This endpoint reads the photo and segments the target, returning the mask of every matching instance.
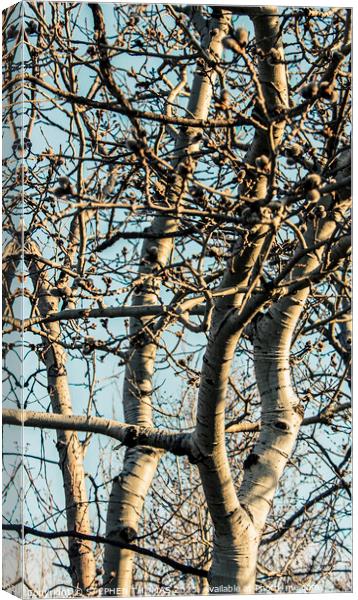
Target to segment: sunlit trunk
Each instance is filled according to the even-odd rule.
[[[107,522],[107,534],[127,541],[133,539],[137,534],[146,495],[155,473],[159,458],[159,452],[145,448],[137,447],[126,451],[123,469],[119,477],[114,481],[110,498]],[[149,319],[131,319],[130,330],[133,337],[130,348],[131,358],[126,367],[123,398],[125,422],[152,426],[152,411],[151,400],[154,368],[158,339],[151,339],[151,334],[144,329]],[[178,226],[178,219],[158,216],[152,224],[151,229],[159,238],[145,241],[142,250],[142,266],[139,271],[140,275],[152,275],[143,284],[143,291],[136,295],[134,301],[136,305],[158,304],[159,284],[155,277],[156,268],[167,264],[173,249],[173,238],[160,238],[161,235],[175,231]],[[105,552],[105,563],[104,586],[107,592],[125,596],[131,595],[133,553],[107,546]],[[195,75],[187,110],[190,117],[206,120],[208,114],[213,92],[213,86],[217,76],[216,70],[210,68],[204,73],[199,68]],[[222,50],[222,40],[228,31],[231,14],[221,10],[221,16],[212,19],[207,28],[201,32],[204,39],[203,47],[213,56],[220,57]],[[199,148],[201,142],[195,141],[200,130],[195,128],[181,130],[176,142],[175,158],[173,164],[176,171],[179,164]],[[169,188],[168,201],[180,208],[183,180],[181,176],[176,175],[172,184]],[[191,169],[196,164],[193,158]]]
[[[208,346],[204,357],[198,401],[197,424],[193,444],[198,456],[198,464],[206,498],[215,529],[212,566],[210,572],[211,591],[215,593],[225,592],[254,593],[255,589],[257,553],[260,535],[246,506],[239,503],[231,475],[225,447],[225,409],[228,381],[237,344],[243,328],[234,329],[232,317],[243,309],[247,296],[239,293],[219,300],[214,313]],[[222,282],[222,288],[230,285],[255,287],[255,280],[259,281],[261,263],[270,248],[274,234],[273,226],[269,223],[252,226],[249,235],[237,241],[234,261],[230,264]],[[275,64],[266,59],[260,61],[258,73],[263,104],[260,108],[268,113],[287,106],[287,87],[286,74],[283,62]],[[275,48],[284,59],[280,35],[277,11],[273,6],[247,10],[253,21],[257,46],[268,56],[271,49]],[[271,162],[273,152],[282,139],[284,127],[283,121],[273,128],[271,137],[265,133],[257,131],[246,157],[247,162],[254,164],[255,159],[265,153]],[[252,181],[253,197],[265,199],[268,188],[268,177],[262,174]],[[244,193],[249,187],[247,181],[241,188]]]
[[[85,475],[83,463],[83,451],[77,432],[57,430],[57,448],[59,456],[59,463],[63,476],[67,525],[68,530],[91,534],[89,507],[85,481]],[[49,340],[42,353],[42,359],[46,366],[48,391],[51,402],[52,412],[64,415],[72,415],[73,411],[66,369],[66,353],[61,344],[55,342],[60,340],[61,335],[59,322],[45,325],[45,330]],[[74,587],[84,594],[91,594],[96,585],[96,568],[91,542],[71,538],[69,542],[69,556],[72,582]],[[46,271],[36,259],[41,256],[36,243],[29,241],[25,248],[26,255],[34,255],[34,260],[27,259],[30,274],[38,300],[38,308],[41,316],[46,316],[49,311],[58,311],[58,298],[53,294],[53,290],[46,277]]]

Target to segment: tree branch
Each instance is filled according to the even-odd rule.
[[[254,118],[237,115],[233,118],[223,119],[199,119],[183,117],[171,117],[164,114],[138,110],[134,108],[130,109],[115,102],[105,102],[94,100],[88,97],[75,94],[55,87],[43,80],[28,74],[14,76],[4,87],[3,92],[16,84],[20,86],[25,81],[32,83],[38,87],[45,89],[53,94],[66,100],[75,105],[102,110],[109,110],[112,112],[134,118],[187,127],[200,128],[220,128],[235,127],[241,125],[251,125],[257,129],[266,130],[266,126]]]
[[[123,423],[114,420],[91,416],[71,415],[65,415],[53,413],[46,413],[31,411],[26,411],[15,409],[3,409],[3,424],[9,424],[19,426],[43,428],[68,431],[79,431],[102,434],[117,440],[127,447],[134,447],[138,445],[143,445],[171,452],[176,455],[190,455],[189,438],[189,434],[178,433],[162,430]]]
[[[3,531],[16,531],[21,536],[33,535],[37,537],[51,540],[65,537],[89,541],[96,543],[107,544],[119,548],[127,549],[141,555],[156,559],[173,568],[184,573],[206,578],[208,577],[208,571],[206,570],[181,563],[169,557],[160,555],[152,550],[141,547],[135,544],[128,543],[98,535],[91,535],[76,531],[66,531],[46,532],[27,526],[23,526],[20,524],[3,524]]]

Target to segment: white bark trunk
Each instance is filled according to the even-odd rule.
[[[291,289],[297,280],[307,274],[311,273],[320,266],[325,247],[321,245],[318,249],[310,252],[301,258],[290,276],[287,294],[272,305],[266,315],[256,322],[254,348],[256,377],[262,403],[261,428],[259,439],[248,461],[239,497],[242,505],[246,506],[258,531],[262,532],[281,474],[294,447],[303,415],[303,408],[293,388],[290,371],[290,351],[294,332],[310,291],[310,284],[295,291]],[[350,205],[350,200],[346,191],[342,190],[341,197],[334,200],[331,195],[323,198],[320,203],[328,212],[327,217],[319,220],[313,219],[309,221],[305,238],[307,249],[321,242],[329,243],[342,220],[342,216]],[[343,177],[346,173],[341,173],[338,177]]]
[[[59,463],[63,475],[67,524],[68,529],[88,534],[91,533],[88,500],[85,482],[85,474],[83,464],[83,453],[77,432],[59,430],[57,432],[57,447],[59,455]],[[47,371],[48,390],[53,412],[71,416],[73,413],[66,369],[66,353],[61,345],[55,342],[46,346],[43,353],[43,358]],[[96,568],[92,547],[90,542],[71,539],[69,543],[69,557],[73,586],[80,589],[83,594],[91,594],[91,589],[95,587]],[[58,311],[58,298],[51,294],[51,287],[45,276],[45,272],[40,269],[36,259],[40,254],[37,245],[29,240],[26,244],[25,252],[33,253],[34,259],[28,261],[30,274],[38,301],[37,305],[40,313],[43,317],[50,311]],[[44,326],[51,339],[59,340],[61,335],[59,323],[52,323]]]
[[[110,498],[107,522],[107,535],[116,536],[129,540],[136,536],[145,498],[154,475],[160,455],[154,449],[136,447],[127,451],[121,475],[114,481]],[[153,373],[157,346],[145,333],[145,325],[148,319],[136,319],[132,318],[130,330],[132,335],[140,335],[142,339],[133,342],[129,351],[134,353],[126,368],[123,398],[124,413],[126,422],[152,427],[152,407],[151,402]],[[178,223],[178,219],[158,217],[153,221],[151,230],[160,237],[156,240],[145,240],[142,250],[142,265],[140,273],[153,275],[150,282],[145,284],[143,292],[135,298],[135,304],[151,305],[157,303],[159,286],[155,279],[155,269],[168,263],[173,247],[173,238],[159,236],[176,230]],[[118,550],[108,545],[105,550],[105,565],[104,586],[111,592],[126,596],[131,595],[133,553],[127,550]],[[211,68],[202,73],[199,69],[195,75],[187,110],[191,118],[207,120],[215,80],[217,75],[215,69]],[[205,38],[203,46],[209,55],[220,58],[222,51],[222,40],[228,31],[231,14],[221,10],[221,18],[212,19],[207,30],[202,32]],[[195,140],[198,133],[198,128],[187,128],[181,130],[176,142],[176,148],[173,166],[177,167],[186,157],[196,151],[201,143]],[[180,176],[176,176],[167,200],[179,206],[183,181]]]
[[[215,529],[213,559],[210,575],[212,592],[232,591],[242,593],[254,593],[257,555],[259,535],[246,508],[240,505],[232,479],[225,446],[225,405],[228,381],[235,349],[242,330],[232,330],[231,316],[237,314],[246,299],[244,294],[240,293],[219,300],[214,313],[208,346],[204,357],[198,403],[197,425],[193,441],[193,453],[197,452],[200,472],[205,494]],[[245,286],[252,282],[260,268],[260,259],[270,247],[272,237],[269,225],[260,225],[252,228],[246,240],[239,240],[234,263],[227,271],[222,282],[223,288],[235,285]],[[287,84],[284,64],[273,64],[266,59],[260,62],[258,75],[264,105],[259,108],[268,112],[287,106]],[[274,7],[247,10],[253,20],[257,46],[267,54],[271,48],[276,48],[283,55],[277,11]],[[271,139],[258,130],[245,160],[253,164],[256,157],[264,153],[271,156],[282,137],[284,122],[275,126]],[[266,197],[268,181],[266,176],[259,176],[255,182],[253,195],[256,199]]]

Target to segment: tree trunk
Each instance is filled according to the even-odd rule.
[[[218,300],[214,313],[209,340],[203,362],[198,402],[197,424],[193,442],[193,452],[197,454],[200,473],[204,491],[215,529],[212,566],[210,572],[210,584],[213,592],[254,593],[255,587],[257,554],[259,534],[252,521],[251,514],[244,505],[240,505],[232,479],[225,446],[225,408],[228,380],[236,346],[244,328],[232,328],[237,316],[244,308],[249,298],[248,294],[238,293]],[[257,46],[263,50],[267,58],[259,63],[259,109],[268,113],[287,106],[287,84],[284,63],[274,64],[268,60],[270,49],[275,48],[283,56],[277,11],[274,6],[255,9],[246,9],[253,21]],[[273,240],[275,228],[269,223],[253,225],[248,236],[237,241],[234,261],[227,268],[221,286],[253,287],[259,279],[261,266]],[[282,139],[284,121],[273,127],[272,136],[257,130],[252,144],[246,156],[246,162],[253,164],[256,158],[265,153],[271,161],[276,148]],[[253,181],[248,174],[241,191],[252,189],[251,193],[255,199],[265,199],[268,189],[268,176],[260,175]]]
[[[274,303],[262,318],[258,319],[255,327],[254,352],[256,378],[261,398],[262,406],[260,435],[251,457],[251,465],[245,471],[245,476],[240,491],[240,502],[249,508],[254,524],[260,533],[263,529],[279,480],[294,447],[303,415],[303,408],[292,386],[290,363],[290,353],[293,335],[310,291],[310,284],[295,291],[292,288],[296,281],[321,266],[323,256],[339,227],[342,217],[351,203],[348,189],[335,199],[330,196],[323,197],[319,204],[328,210],[327,217],[318,220],[312,217],[308,224],[305,239],[307,253],[301,258],[290,276],[287,294]],[[322,242],[327,243],[314,249],[313,247]],[[346,175],[341,172],[337,179]],[[302,253],[302,247],[297,252]]]
[[[126,451],[122,473],[113,483],[109,506],[107,522],[107,535],[116,536],[127,541],[136,537],[146,495],[150,486],[158,464],[160,452],[144,447],[137,447]],[[123,397],[124,414],[126,422],[151,427],[152,423],[152,382],[158,339],[145,327],[150,319],[146,318],[139,319],[131,318],[130,331],[132,338],[130,350],[131,358],[126,367]],[[156,270],[167,264],[173,249],[173,238],[160,238],[161,235],[174,231],[178,226],[178,220],[159,216],[153,220],[151,229],[159,238],[155,240],[145,240],[142,249],[142,265],[139,271],[140,275],[149,276],[143,283],[144,290],[135,297],[134,305],[158,304],[159,284],[155,278]],[[125,596],[131,595],[133,553],[127,550],[120,550],[108,545],[105,550],[105,563],[104,586],[108,593],[115,593]],[[212,68],[203,73],[198,71],[195,75],[187,110],[191,117],[206,120],[211,102],[213,87],[217,74]],[[213,18],[206,30],[201,32],[204,37],[204,47],[209,55],[220,57],[222,50],[222,40],[228,31],[230,20],[230,13],[223,10],[218,18]],[[175,168],[200,147],[200,142],[196,141],[198,128],[181,130],[176,142],[175,158],[173,164]],[[177,175],[172,186],[168,186],[169,191],[168,200],[170,204],[180,205],[184,181],[182,177]]]
[[[68,530],[76,530],[82,533],[91,533],[88,499],[86,489],[82,447],[76,432],[57,430],[57,448],[59,455],[59,463],[63,475],[67,524]],[[46,345],[41,358],[46,365],[48,389],[53,412],[65,415],[73,415],[72,406],[66,368],[66,353],[60,344],[52,341]],[[72,582],[74,587],[84,594],[91,595],[91,589],[96,587],[96,568],[91,543],[86,541],[71,539],[69,543],[69,556]],[[58,298],[52,292],[51,286],[46,277],[45,272],[41,270],[36,258],[41,256],[37,246],[34,242],[28,241],[25,247],[25,252],[34,255],[34,260],[28,260],[29,270],[38,301],[37,305],[41,316],[46,316],[50,311],[58,312]],[[61,334],[59,323],[50,323],[45,326],[45,331],[51,340],[60,340]]]

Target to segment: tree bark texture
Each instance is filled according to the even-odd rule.
[[[146,495],[154,477],[160,455],[158,451],[145,447],[137,447],[126,451],[122,472],[114,481],[110,498],[107,522],[107,535],[116,536],[129,541],[136,537]],[[127,423],[151,427],[153,422],[152,411],[152,395],[154,370],[158,338],[154,337],[148,326],[149,318],[137,319],[133,317],[130,321],[130,332],[132,339],[130,350],[131,356],[126,368],[123,395],[124,416]],[[160,282],[155,277],[156,271],[167,263],[173,251],[173,238],[164,236],[178,227],[178,219],[159,216],[154,219],[151,229],[159,237],[155,240],[145,240],[142,248],[139,275],[143,281],[141,290],[135,297],[133,303],[137,305],[150,305],[158,303]],[[105,551],[105,565],[104,584],[106,588],[125,596],[131,594],[133,553],[127,550],[121,550],[108,546]],[[195,74],[187,109],[189,117],[206,120],[208,114],[217,73],[213,67],[202,70],[198,67]],[[206,29],[201,31],[204,51],[214,60],[220,57],[223,49],[222,40],[228,32],[231,16],[228,11],[220,11],[218,18],[212,18]],[[178,173],[182,164],[184,168],[194,169],[196,160],[192,156],[200,145],[197,128],[182,128],[177,138],[173,168]],[[168,186],[167,195],[169,204],[180,207],[185,181],[181,174],[176,174],[172,183]]]

